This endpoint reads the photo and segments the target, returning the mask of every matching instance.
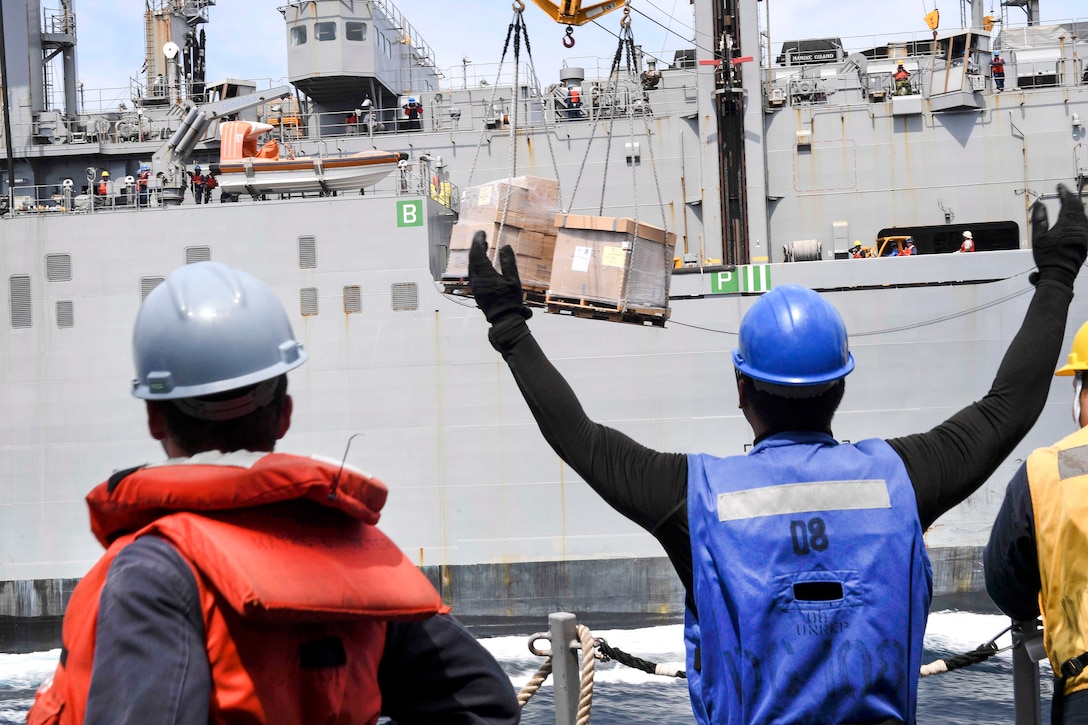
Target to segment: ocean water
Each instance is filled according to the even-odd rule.
[[[919,724],[968,725],[1014,723],[1011,652],[1003,652],[980,664],[948,673],[922,678],[919,690]],[[590,725],[693,725],[685,680],[652,676],[614,662],[596,664]],[[931,614],[925,639],[926,662],[966,652],[990,640],[1009,623],[1002,616],[948,611]],[[34,692],[41,680],[54,669],[60,650],[18,655],[0,654],[0,724],[23,723]],[[683,668],[682,626],[675,625],[631,630],[600,630],[592,634],[606,638],[610,645],[632,655],[658,663],[674,663]],[[528,651],[528,635],[480,639],[508,673],[513,687],[519,691],[543,661]],[[528,725],[555,725],[552,694],[551,677],[524,707],[522,722]],[[1050,665],[1041,662],[1043,722],[1049,722]],[[1011,643],[1007,634],[997,641],[1003,647]]]

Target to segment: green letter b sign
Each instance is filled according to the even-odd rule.
[[[422,200],[397,201],[397,227],[423,226],[423,204]]]

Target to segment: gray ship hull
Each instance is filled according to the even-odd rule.
[[[146,431],[143,405],[129,396],[131,328],[146,282],[197,256],[246,268],[270,283],[284,303],[311,360],[289,378],[296,403],[293,426],[280,449],[346,460],[388,482],[391,494],[380,525],[427,572],[462,617],[539,617],[560,608],[588,615],[679,618],[684,596],[656,541],[610,508],[549,449],[503,362],[487,343],[487,324],[470,300],[443,294],[430,276],[431,226],[442,224],[442,209],[423,197],[376,195],[106,212],[82,216],[21,216],[4,222],[3,263],[10,273],[30,275],[29,326],[5,334],[0,402],[9,412],[0,428],[0,457],[6,470],[0,502],[0,617],[58,617],[73,584],[103,552],[90,535],[83,495],[114,470],[163,458]],[[769,266],[759,271],[773,284],[800,283],[822,290],[845,315],[857,364],[834,429],[842,441],[926,430],[985,393],[1030,298],[1030,251]],[[741,318],[756,293],[714,293],[715,278],[747,270],[674,274],[671,321],[663,328],[539,313],[530,321],[535,335],[595,418],[659,450],[743,454],[752,434],[739,411],[729,356]],[[1066,381],[1056,380],[1042,419],[980,491],[941,519],[927,534],[939,595],[981,591],[979,552],[1009,476],[1032,448],[1060,438],[1071,429]],[[47,260],[70,255],[70,280],[51,281]],[[315,240],[316,268],[299,269],[300,238]],[[398,226],[406,203],[425,210],[419,226]],[[71,326],[57,326],[60,302],[71,303]],[[1077,296],[1071,318],[1088,320],[1088,305]]]

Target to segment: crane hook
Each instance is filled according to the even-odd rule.
[[[563,39],[563,45],[567,48],[573,48],[575,44],[575,40],[573,36],[574,30],[572,26],[568,25],[565,32],[566,33]]]
[[[525,9],[525,3],[521,0],[515,0],[512,6],[513,10],[517,13],[522,13]]]
[[[625,29],[630,27],[631,23],[630,11],[629,2],[624,8],[623,16],[621,19],[621,28]]]

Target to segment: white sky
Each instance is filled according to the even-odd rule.
[[[960,26],[960,0],[763,0],[761,14],[770,2],[772,44],[776,53],[782,40],[799,38],[928,33],[921,17],[935,6],[941,10],[941,29],[951,29]],[[467,55],[484,78],[494,74],[512,14],[511,0],[391,0],[435,52],[439,68],[451,70],[449,82],[460,84],[462,58]],[[210,10],[207,50],[207,78],[211,81],[229,77],[268,81],[262,87],[287,79],[284,20],[276,8],[283,3],[270,0],[220,0]],[[143,60],[143,0],[76,0],[80,76],[86,89],[127,87],[128,79],[138,76]],[[576,46],[568,52],[561,44],[564,27],[553,22],[528,0],[525,15],[538,76],[544,84],[554,82],[565,58],[572,65],[594,66],[589,58],[612,58],[618,41],[608,31],[617,31],[622,9],[600,18],[600,27],[591,24],[575,29]],[[693,31],[689,0],[633,0],[632,28],[636,42],[647,52],[671,60],[673,50],[690,46]],[[1078,18],[1088,21],[1088,5],[1082,0],[1042,0],[1043,23]],[[986,13],[1000,14],[1000,0],[986,0]],[[1010,21],[1022,22],[1025,14],[1018,8],[1009,8]],[[848,48],[863,44],[846,42]]]

